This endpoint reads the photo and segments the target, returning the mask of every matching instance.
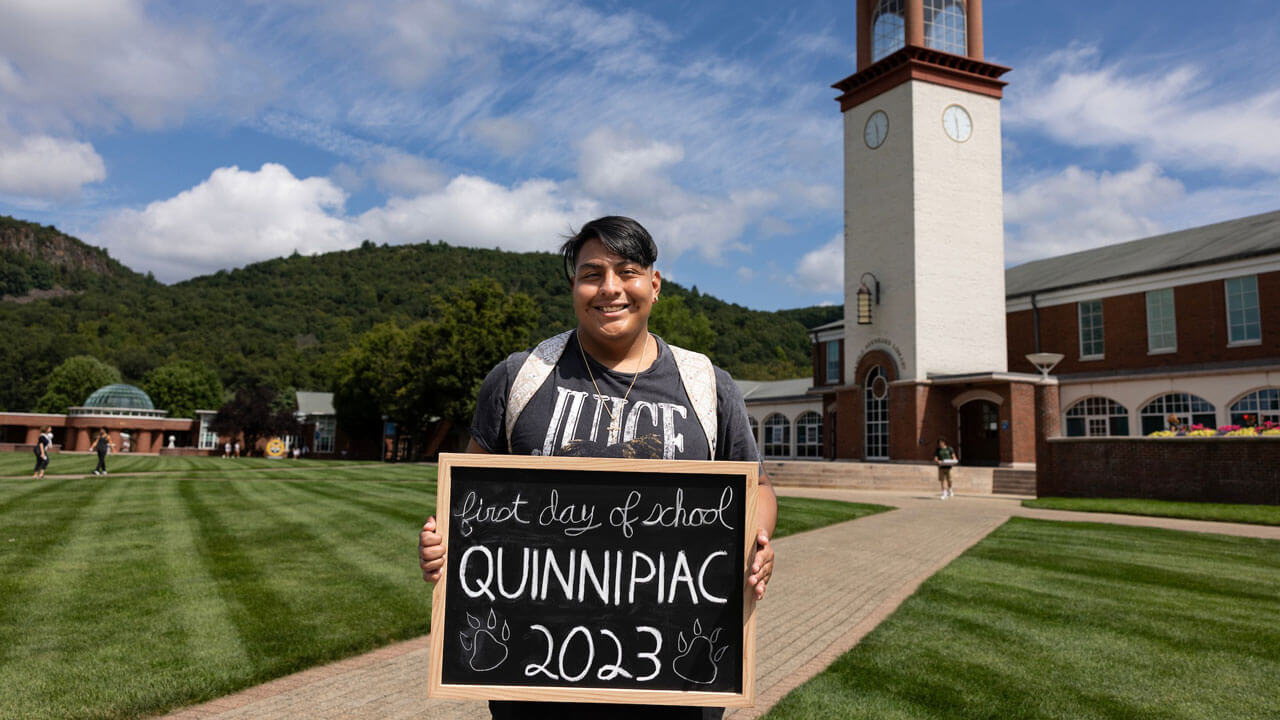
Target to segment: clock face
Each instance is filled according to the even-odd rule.
[[[864,130],[864,141],[869,148],[875,149],[881,146],[887,137],[888,127],[888,118],[885,112],[878,110],[871,114],[866,123]]]
[[[972,121],[967,111],[961,105],[950,105],[944,111],[942,119],[945,132],[953,140],[957,142],[965,142],[972,136]]]

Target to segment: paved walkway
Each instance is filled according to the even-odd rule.
[[[898,510],[778,540],[775,544],[778,560],[767,598],[758,606],[757,641],[757,706],[726,714],[735,720],[757,718],[792,689],[816,674],[855,644],[889,614],[926,579],[1012,516],[1149,526],[1280,539],[1280,527],[1259,526],[1100,514],[1023,509],[1018,498],[1003,496],[960,496],[943,502],[935,494],[823,489],[783,488],[785,494],[894,505]],[[426,636],[290,676],[167,716],[173,720],[263,720],[293,718],[485,718],[488,713],[483,703],[429,700],[425,691],[429,650]]]

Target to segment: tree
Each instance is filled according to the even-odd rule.
[[[716,338],[710,320],[705,313],[692,311],[683,298],[677,295],[668,296],[664,294],[659,302],[654,304],[649,320],[649,327],[668,343],[687,349],[706,354],[712,353]]]
[[[414,328],[410,367],[414,377],[409,389],[410,410],[422,425],[433,415],[457,423],[468,424],[474,412],[476,395],[483,380],[494,366],[512,352],[529,347],[539,316],[533,299],[524,293],[506,293],[496,280],[485,278],[470,281],[465,287],[453,290],[432,299],[432,318]]]
[[[335,385],[334,404],[338,422],[352,434],[363,434],[364,429],[381,428],[381,418],[384,414],[397,422],[404,422],[408,414],[407,407],[408,386],[410,382],[409,360],[411,347],[410,333],[392,321],[378,324],[358,338],[354,344],[338,360],[338,379]]]
[[[106,385],[122,382],[119,370],[91,356],[82,355],[69,358],[51,371],[47,380],[45,394],[36,402],[35,412],[62,413],[69,407],[81,405],[96,390]]]
[[[295,433],[300,428],[290,406],[283,405],[281,396],[271,387],[259,384],[251,387],[243,387],[236,391],[234,397],[220,408],[211,425],[212,429],[219,434],[235,436],[238,432],[243,435],[245,448],[253,449],[258,439]]]
[[[212,409],[220,407],[223,401],[223,388],[217,374],[207,366],[189,361],[177,361],[160,366],[150,371],[143,377],[142,388],[148,394],[157,408],[168,410],[170,417],[193,417],[196,409]]]

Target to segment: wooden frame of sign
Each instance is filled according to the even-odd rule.
[[[447,545],[446,568],[433,593],[428,696],[443,698],[551,701],[741,707],[754,705],[755,595],[745,588],[746,568],[755,543],[758,463],[741,462],[544,457],[474,454],[440,454],[436,527]]]

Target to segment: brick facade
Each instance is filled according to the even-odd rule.
[[[1055,438],[1046,442],[1047,462],[1041,462],[1037,469],[1037,496],[1135,498],[1192,501],[1280,505],[1280,438],[1258,437],[1251,438]]]
[[[1145,291],[1102,298],[1104,345],[1104,357],[1094,360],[1080,360],[1078,303],[1072,302],[1039,307],[1040,347],[1043,351],[1064,353],[1065,357],[1053,371],[1057,375],[1166,368],[1174,369],[1180,366],[1237,361],[1255,361],[1280,358],[1280,271],[1256,274],[1262,336],[1259,344],[1229,347],[1224,280],[1216,280],[1173,287],[1176,334],[1176,352],[1149,354],[1148,349]],[[1008,361],[1010,371],[1035,372],[1025,355],[1035,351],[1034,309],[1007,313]]]

